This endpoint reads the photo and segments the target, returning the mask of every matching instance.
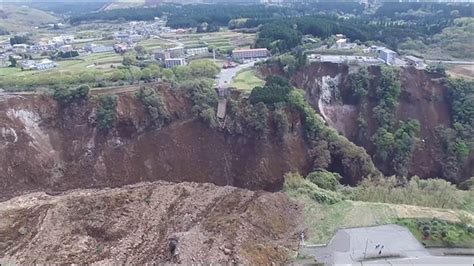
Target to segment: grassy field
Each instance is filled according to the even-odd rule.
[[[337,229],[395,223],[399,223],[406,220],[431,219],[435,218],[447,224],[451,230],[456,230],[454,234],[460,237],[455,246],[466,246],[466,243],[474,241],[471,234],[470,236],[457,229],[461,221],[459,217],[468,217],[472,222],[473,214],[465,211],[433,208],[408,205],[342,200],[341,198],[333,204],[317,202],[312,194],[326,194],[327,196],[334,197],[335,193],[331,191],[325,191],[305,179],[288,181],[288,178],[284,187],[284,192],[291,198],[303,206],[303,221],[306,228],[306,239],[308,244],[327,244],[335,233]],[[438,241],[430,243],[433,246],[447,246],[446,243]],[[407,223],[407,227],[414,232],[415,236],[420,239],[420,232],[416,233],[414,228],[410,228],[409,223]]]
[[[19,68],[0,68],[0,86],[7,88],[15,87],[18,89],[27,88],[35,85],[46,84],[54,85],[62,80],[67,84],[67,81],[79,77],[84,73],[108,73],[114,70],[110,65],[121,65],[122,60],[122,56],[113,52],[106,53],[90,54],[78,57],[73,60],[57,61],[57,67],[49,70],[33,70],[23,71]]]
[[[446,66],[447,73],[450,75],[455,78],[462,78],[467,79],[474,80],[474,65],[448,65],[450,66]]]
[[[258,77],[255,69],[249,69],[241,72],[236,75],[231,85],[232,86],[240,90],[242,90],[246,92],[250,92],[254,87],[259,86],[263,86],[265,83],[265,81]]]
[[[168,41],[161,39],[151,38],[153,39],[142,40],[144,41],[139,42],[139,45],[141,45],[146,48],[146,49],[151,51],[162,48],[164,49],[173,47],[177,46],[174,42]]]
[[[180,35],[172,34],[168,34],[164,35],[165,38],[174,39],[180,42],[186,47],[194,47],[206,45],[214,47],[222,53],[224,53],[229,49],[231,49],[239,47],[244,48],[248,48],[254,42],[255,38],[255,34],[245,34],[237,32],[233,32],[226,29],[224,29],[218,32],[208,33],[188,33]]]

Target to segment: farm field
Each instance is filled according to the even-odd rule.
[[[165,38],[175,39],[185,47],[189,48],[207,45],[211,47],[215,47],[217,51],[224,53],[228,51],[226,50],[237,48],[237,47],[244,48],[249,48],[251,44],[253,44],[255,38],[255,34],[246,34],[224,30],[224,31],[209,33],[189,33],[177,35],[178,34],[167,34],[162,36]]]
[[[68,80],[77,77],[86,72],[92,73],[96,72],[107,73],[113,71],[112,65],[116,66],[122,64],[122,56],[113,52],[108,52],[106,53],[90,54],[78,57],[72,60],[57,61],[57,67],[49,70],[36,70],[22,71],[20,67],[14,68],[0,68],[0,87],[8,87],[21,85],[25,87],[29,87],[25,84],[44,84],[55,83],[58,78]]]

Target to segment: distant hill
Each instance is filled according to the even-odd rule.
[[[31,7],[9,4],[2,4],[0,7],[0,24],[3,29],[8,31],[12,33],[15,32],[20,32],[29,31],[35,27],[44,24],[57,22],[58,18],[47,12],[36,9]]]

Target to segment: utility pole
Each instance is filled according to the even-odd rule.
[[[216,62],[216,57],[215,52],[215,48],[213,48],[213,57],[214,65]]]

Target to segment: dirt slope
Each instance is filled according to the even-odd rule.
[[[220,185],[230,185],[253,189],[278,190],[282,187],[284,173],[293,170],[305,170],[310,164],[303,138],[289,137],[285,145],[275,145],[276,141],[271,137],[264,139],[231,135],[218,131],[195,119],[191,111],[191,103],[180,92],[162,88],[163,99],[172,115],[173,122],[160,129],[152,128],[150,119],[141,103],[130,93],[121,93],[118,98],[117,115],[117,122],[114,130],[106,134],[97,130],[94,120],[96,106],[93,101],[72,104],[66,108],[60,108],[53,99],[46,95],[4,96],[0,97],[0,200],[33,191],[63,191],[67,189],[115,186],[155,180],[209,182]]]
[[[0,259],[20,264],[43,263],[66,263],[134,264],[179,262],[187,264],[194,263],[232,263],[257,264],[282,263],[286,261],[289,252],[297,248],[300,225],[300,209],[282,193],[257,192],[227,186],[223,187],[200,183],[142,183],[120,188],[96,190],[75,190],[62,195],[50,196],[43,193],[35,193],[22,196],[0,203]],[[179,257],[175,261],[170,254],[168,245],[170,237],[178,237]]]
[[[418,138],[420,139],[413,154],[409,167],[409,175],[416,175],[425,178],[443,177],[441,169],[441,148],[435,137],[435,128],[440,125],[452,126],[449,103],[446,101],[447,89],[439,80],[439,75],[412,68],[403,68],[400,73],[401,89],[398,106],[395,115],[396,120],[418,119],[422,128]],[[343,64],[323,63],[313,63],[290,77],[294,85],[307,91],[307,99],[316,110],[324,116],[329,124],[352,141],[364,147],[370,154],[374,154],[374,148],[371,143],[370,138],[377,129],[371,111],[376,102],[375,96],[376,82],[380,76],[380,68],[371,66],[370,71],[374,78],[369,89],[368,116],[364,118],[368,125],[368,132],[364,135],[360,136],[357,119],[359,115],[360,107],[354,101],[351,94],[348,76],[349,72],[354,70]],[[468,161],[464,167],[463,174],[458,180],[450,180],[458,182],[469,178],[473,170]],[[263,70],[264,74],[282,74],[278,68],[274,66]],[[376,166],[388,175],[393,174],[385,170],[385,166],[379,162]],[[336,90],[328,90],[328,81],[336,83]],[[321,101],[324,95],[329,95],[328,99]]]

